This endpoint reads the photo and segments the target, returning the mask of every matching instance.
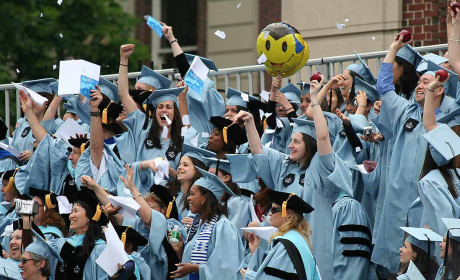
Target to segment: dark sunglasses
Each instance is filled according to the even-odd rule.
[[[35,260],[33,259],[25,259],[23,258],[18,261],[23,265],[25,265],[26,262],[31,260]]]
[[[274,213],[282,212],[282,208],[280,207],[281,208],[276,208],[272,207],[270,211],[271,214],[276,214]]]

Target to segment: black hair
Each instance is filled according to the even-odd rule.
[[[460,262],[458,261],[460,258],[460,241],[456,241],[456,240],[450,237],[448,241],[450,245],[450,247],[446,242],[446,246],[448,246],[451,248],[447,249],[446,247],[446,253],[448,249],[448,251],[452,253],[450,257],[446,255],[444,258],[447,259],[445,270],[443,275],[442,280],[446,280],[449,279],[449,276],[452,275],[456,278],[460,273]]]
[[[350,97],[354,98],[356,94],[355,89],[355,79],[353,78],[357,77],[362,80],[364,80],[365,79],[360,76],[360,75],[355,72],[351,70],[347,70],[349,71],[352,78],[352,86],[350,90],[349,98],[350,100]]]
[[[413,91],[416,87],[419,79],[416,70],[415,66],[410,63],[404,59],[400,58],[401,57],[396,56],[395,61],[398,65],[403,67],[403,72],[400,78],[397,82],[395,86],[396,92],[398,92],[403,95],[408,100],[410,97]]]
[[[213,192],[201,186],[197,185],[198,189],[202,195],[206,195],[206,198],[202,206],[201,216],[202,222],[207,221],[211,219],[216,215],[219,216],[223,215],[227,215],[227,211],[226,206],[221,204],[216,197]]]
[[[179,110],[176,103],[174,101],[174,117],[172,121],[171,130],[171,139],[173,147],[176,151],[180,151],[182,146],[183,140],[181,134],[181,130],[183,125]],[[152,140],[154,148],[160,149],[162,148],[160,139],[161,135],[161,129],[156,119],[156,105],[152,110],[151,118],[153,119],[147,139]]]
[[[234,194],[238,196],[241,195],[241,190],[237,184],[232,181],[232,174],[224,170],[220,169],[217,171],[220,172],[225,176],[228,175],[231,177],[230,179],[226,184]],[[226,204],[232,195],[225,192],[221,198],[220,197],[220,201],[225,203]],[[217,174],[216,175],[217,177]]]
[[[83,240],[82,248],[81,252],[76,257],[83,258],[88,258],[92,251],[95,246],[95,242],[99,239],[105,240],[105,238],[100,225],[97,221],[92,220],[92,215],[90,214],[95,212],[87,203],[80,201],[75,202],[85,209],[85,213],[89,220],[88,229]]]

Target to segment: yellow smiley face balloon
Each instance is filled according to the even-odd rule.
[[[268,61],[265,62],[265,66],[268,73],[273,76],[277,76],[279,74],[283,77],[288,77],[294,74],[304,66],[309,58],[309,48],[307,44],[303,39],[301,34],[293,27],[285,23],[271,23],[262,30],[257,40],[257,49],[259,57],[264,53]]]

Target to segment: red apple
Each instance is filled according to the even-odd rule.
[[[310,78],[310,82],[314,80],[315,80],[319,82],[321,82],[321,78],[322,80],[321,75],[322,75],[321,72],[316,72],[312,74]]]
[[[439,70],[435,72],[435,76],[438,77],[438,76],[440,77],[439,81],[442,82],[444,82],[446,79],[447,81],[448,75],[447,71],[446,71],[442,69],[440,70]]]
[[[451,3],[451,7],[450,5],[452,12],[453,10],[454,15],[457,15],[457,10],[460,9],[460,3],[456,2]]]
[[[403,43],[407,42],[411,40],[412,34],[410,31],[407,30],[403,30],[398,34],[398,41],[400,37],[399,36],[403,36],[403,41],[402,41]]]

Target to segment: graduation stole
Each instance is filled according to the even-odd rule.
[[[209,221],[205,222],[193,246],[191,254],[191,264],[206,264],[207,260],[207,252],[210,239],[215,225],[218,219],[218,215],[216,215]],[[189,234],[187,242],[192,239],[196,232],[198,226],[195,227],[195,228],[192,228]],[[192,232],[193,229],[196,231]]]

